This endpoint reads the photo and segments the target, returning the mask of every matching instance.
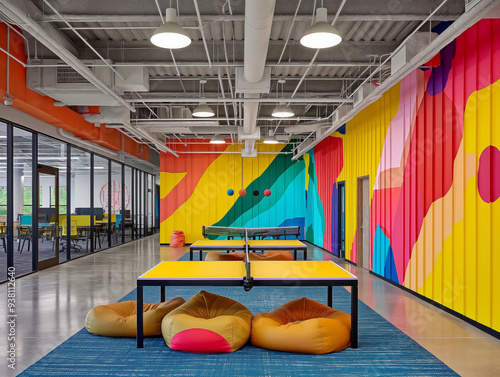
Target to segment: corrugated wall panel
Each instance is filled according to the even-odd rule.
[[[427,71],[416,70],[347,124],[345,136],[335,132],[330,139],[342,139],[343,169],[337,177],[331,173],[331,163],[321,161],[335,158],[340,147],[327,140],[316,146],[311,162],[319,187],[318,192],[308,189],[308,195],[316,195],[321,201],[324,216],[338,216],[334,212],[328,214],[332,199],[321,194],[321,190],[343,180],[346,185],[346,258],[356,262],[356,216],[357,178],[370,176],[370,269],[375,272],[495,330],[500,332],[500,276],[495,272],[500,266],[500,40],[496,37],[500,32],[500,20],[482,20],[440,51],[440,64]],[[308,219],[316,228],[322,224],[318,217],[308,215]],[[324,224],[324,245],[329,245],[331,234]]]

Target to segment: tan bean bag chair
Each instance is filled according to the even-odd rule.
[[[174,350],[201,353],[225,353],[234,352],[246,344],[250,336],[252,313],[243,305],[231,299],[211,293],[202,290],[187,302],[169,313],[162,321],[162,333],[167,345]]]
[[[350,345],[351,318],[348,314],[331,308],[318,302],[304,297],[287,303],[269,313],[260,313],[255,316],[252,323],[251,341],[253,345],[263,348],[279,351],[300,353],[321,354],[340,351]]]
[[[293,254],[287,250],[276,250],[274,251],[268,251],[262,254],[253,252],[249,253],[249,261],[270,260],[294,260]],[[215,251],[210,251],[205,258],[206,261],[243,261],[245,257],[245,252],[238,252],[222,253]]]
[[[136,337],[137,321],[136,301],[125,301],[106,305],[97,306],[90,310],[86,317],[86,327],[89,332],[96,335],[112,337]],[[183,298],[179,297],[158,304],[144,303],[143,308],[144,337],[161,336],[161,322],[164,316],[174,309],[186,302]]]

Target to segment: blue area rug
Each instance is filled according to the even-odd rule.
[[[359,301],[359,349],[349,348],[337,353],[321,355],[292,354],[261,349],[248,344],[238,351],[228,354],[193,354],[174,351],[168,348],[162,338],[145,338],[144,349],[137,349],[135,338],[108,338],[92,335],[84,328],[23,372],[20,376],[306,376],[458,376],[452,370],[363,303]],[[290,300],[305,296],[326,304],[326,287],[293,287],[276,288],[255,287],[248,293],[240,287],[205,287],[208,291],[232,298],[246,305],[254,314],[270,311]],[[334,307],[348,313],[350,309],[350,293],[342,287],[334,287]],[[167,287],[166,292],[167,299],[180,296],[187,300],[200,290],[196,287]],[[145,287],[145,302],[159,302],[159,287]],[[135,290],[121,300],[135,300]]]

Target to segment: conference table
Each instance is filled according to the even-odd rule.
[[[142,309],[144,301],[144,286],[160,286],[161,302],[165,301],[165,286],[243,286],[247,292],[254,286],[264,286],[268,287],[279,286],[327,286],[327,300],[328,306],[332,307],[333,295],[332,286],[347,286],[351,288],[351,348],[357,348],[358,340],[358,280],[356,276],[331,261],[255,261],[249,262],[230,261],[163,261],[137,278],[137,307]],[[143,348],[143,310],[137,310],[137,348]],[[251,287],[247,289],[249,272],[251,270]]]
[[[247,240],[249,252],[253,252],[267,250],[294,250],[294,259],[297,260],[297,251],[303,251],[303,260],[307,260],[307,246],[299,240],[279,240],[266,239],[262,240]],[[245,251],[246,245],[245,240],[212,240],[204,239],[193,242],[190,247],[190,260],[193,260],[194,251],[199,251],[199,260],[202,261],[202,251]]]

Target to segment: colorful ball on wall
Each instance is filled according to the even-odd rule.
[[[246,195],[246,191],[245,189],[241,189],[240,191],[239,189],[239,195],[243,197],[244,196]]]
[[[234,194],[234,190],[233,189],[229,189],[227,192],[228,196],[233,196]]]
[[[254,196],[258,196],[259,195],[259,191],[258,190],[254,190],[253,193]]]
[[[266,196],[266,197],[271,195],[271,191],[269,189],[265,189],[267,190],[264,190],[264,196]]]

